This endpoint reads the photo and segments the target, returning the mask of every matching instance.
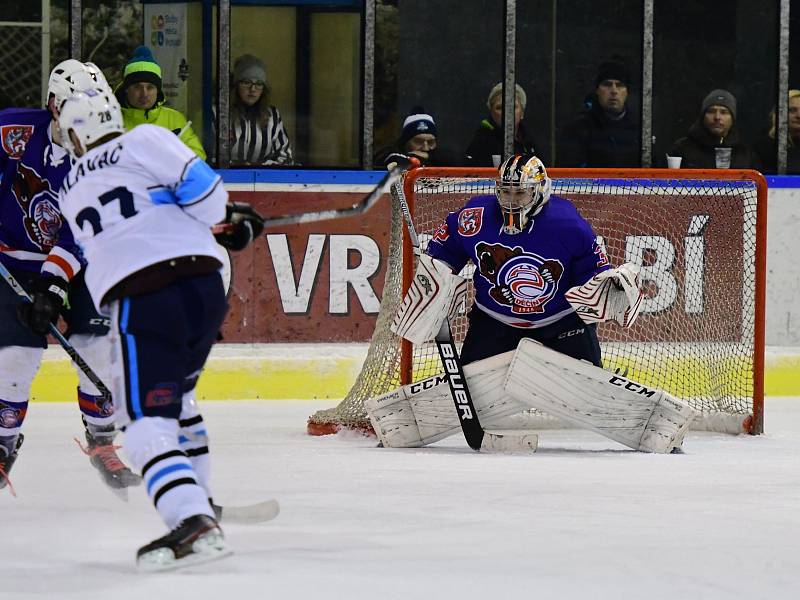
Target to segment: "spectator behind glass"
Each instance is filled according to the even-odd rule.
[[[736,124],[737,108],[736,98],[727,90],[715,89],[706,96],[702,103],[700,115],[690,128],[686,137],[678,139],[666,154],[670,156],[681,157],[681,168],[709,169],[722,168],[747,169],[751,168],[760,169],[760,160],[750,147],[742,141]]]
[[[121,106],[125,129],[129,130],[146,123],[163,127],[172,131],[201,159],[206,160],[206,154],[199,139],[192,129],[191,124],[182,113],[166,106],[162,86],[162,73],[150,50],[145,46],[140,46],[135,49],[133,57],[127,63],[123,72],[123,81],[116,87],[115,94]]]
[[[790,89],[788,96],[788,128],[787,151],[787,174],[800,174],[800,90]],[[764,173],[777,173],[776,113],[774,109],[770,114],[771,126],[769,131],[756,142],[754,149],[762,162]]]
[[[483,119],[474,134],[465,152],[467,165],[498,167],[503,158],[503,134],[502,118],[503,96],[503,83],[498,83],[490,91],[486,104],[488,111],[488,117]],[[543,146],[537,145],[529,131],[524,118],[527,102],[527,96],[521,85],[515,84],[514,137],[514,155],[536,154],[546,165],[549,161]]]
[[[595,91],[587,97],[585,110],[563,127],[558,152],[557,162],[560,167],[640,167],[640,130],[638,121],[627,103],[629,87],[631,81],[628,69],[620,59],[600,63],[595,81]]]
[[[237,166],[276,165],[294,165],[291,145],[278,109],[270,104],[270,91],[266,75],[266,68],[263,62],[253,55],[246,54],[239,57],[234,63],[233,86],[230,96],[231,100],[231,164]]]
[[[373,164],[377,166],[388,166],[393,163],[403,166],[407,163],[409,157],[416,157],[423,166],[451,166],[455,164],[455,157],[448,151],[440,147],[437,135],[437,127],[433,117],[420,106],[415,106],[411,110],[409,115],[404,119],[402,132],[396,143],[375,153]]]

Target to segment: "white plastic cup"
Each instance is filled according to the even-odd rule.
[[[666,155],[667,163],[668,168],[673,169],[679,169],[681,165],[682,157],[678,156],[672,156]]]
[[[501,155],[492,155],[492,159],[493,165],[496,168],[500,166],[501,159]]]

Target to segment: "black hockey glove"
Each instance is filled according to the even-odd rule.
[[[397,152],[393,152],[386,157],[384,164],[388,170],[392,170],[397,167],[404,169],[406,169],[410,166],[411,162],[411,157],[405,154]]]
[[[242,250],[262,233],[264,226],[264,219],[249,204],[240,202],[226,204],[226,217],[223,225],[215,235],[217,242],[224,247],[234,251]]]
[[[44,276],[32,285],[29,293],[33,302],[25,302],[17,307],[18,319],[27,327],[38,335],[44,335],[48,333],[49,325],[56,322],[65,304],[68,283],[63,278],[52,276]]]
[[[421,161],[420,157],[414,155],[413,153],[405,154],[397,152],[393,152],[386,157],[384,164],[389,172],[398,167],[404,170],[419,167],[422,161]]]

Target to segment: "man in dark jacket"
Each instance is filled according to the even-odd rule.
[[[587,98],[587,109],[563,127],[556,163],[560,166],[569,167],[640,167],[640,130],[639,123],[627,105],[628,89],[630,82],[630,75],[626,65],[616,60],[601,63],[595,82],[595,92]]]
[[[473,166],[491,166],[498,167],[504,158],[503,153],[504,145],[502,121],[503,89],[502,83],[498,83],[491,89],[486,104],[489,114],[487,118],[483,119],[473,135],[465,153],[466,164]],[[546,165],[549,161],[545,147],[536,144],[524,118],[527,101],[527,95],[520,85],[516,84],[515,88],[514,137],[514,155],[535,154]]]
[[[391,168],[396,164],[406,165],[411,157],[416,158],[422,166],[451,166],[456,165],[458,161],[452,153],[439,145],[436,124],[433,117],[420,106],[414,106],[404,121],[402,132],[396,144],[380,149],[374,156],[373,163],[377,166],[385,166]]]
[[[668,156],[681,157],[680,168],[709,169],[722,168],[745,169],[753,168],[760,169],[760,160],[750,147],[742,142],[736,124],[737,102],[733,94],[723,89],[715,89],[704,98],[700,116],[689,129],[688,135],[676,141],[667,153]]]

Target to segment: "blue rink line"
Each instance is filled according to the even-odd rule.
[[[375,185],[385,176],[386,172],[381,170],[328,170],[298,169],[225,169],[217,171],[222,177],[224,183],[235,184],[250,184],[261,183],[284,184],[308,184]],[[800,188],[800,176],[772,176],[766,176],[768,188]],[[622,185],[624,180],[600,180],[606,184]],[[657,185],[663,186],[666,180],[658,180]],[[709,181],[696,181],[696,184],[708,184]],[[686,185],[685,181],[676,180],[674,182]],[[726,182],[728,186],[736,182]]]

